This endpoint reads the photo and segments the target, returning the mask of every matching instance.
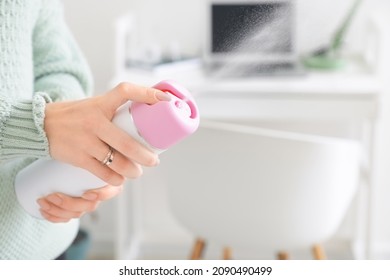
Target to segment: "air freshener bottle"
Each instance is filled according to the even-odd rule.
[[[161,153],[173,145],[195,132],[199,125],[199,113],[195,102],[189,91],[176,82],[169,80],[164,80],[153,87],[172,95],[170,101],[161,101],[151,105],[131,101],[119,107],[113,119],[113,123],[125,131],[138,141],[156,153]],[[37,201],[40,198],[55,192],[60,192],[75,197],[79,197],[86,191],[92,189],[97,189],[108,184],[88,171],[69,164],[51,159],[39,159],[19,172],[15,180],[15,188],[17,199],[24,209],[33,216],[38,218],[42,218]]]

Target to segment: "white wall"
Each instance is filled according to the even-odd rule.
[[[80,44],[92,67],[96,82],[96,89],[98,93],[106,90],[109,80],[114,74],[114,22],[116,18],[129,12],[133,13],[137,16],[140,38],[146,41],[153,41],[182,40],[185,49],[193,53],[199,51],[199,33],[198,26],[202,21],[203,16],[199,10],[201,6],[202,0],[183,1],[171,0],[160,1],[142,0],[105,0],[101,1],[87,0],[80,1],[74,0],[67,0],[63,2],[65,6],[66,16],[69,25]],[[148,35],[150,33],[154,34],[152,36]]]
[[[179,40],[185,53],[196,54],[200,52],[205,18],[204,5],[207,0],[107,0],[103,1],[85,0],[65,0],[66,19],[85,53],[93,71],[96,83],[96,92],[100,93],[107,90],[109,81],[114,75],[114,21],[117,17],[130,12],[136,15],[139,32],[139,38],[145,42],[157,42],[165,46],[170,40]],[[297,0],[298,6],[297,14],[298,20],[298,47],[301,52],[307,52],[325,44],[343,16],[346,10],[351,4],[352,0]],[[378,199],[375,202],[375,239],[390,246],[390,207],[386,199],[390,194],[390,188],[382,185],[374,196]],[[377,8],[388,10],[390,16],[390,0],[367,0],[359,13],[359,18],[355,22],[349,34],[348,47],[353,50],[358,50],[362,43],[361,31],[364,27],[363,20],[370,10]],[[113,219],[113,206],[115,202],[109,202],[102,206],[99,212],[99,219],[104,220],[105,226],[98,229],[101,236],[112,237]],[[157,224],[161,224],[168,213],[159,213]],[[164,203],[156,199],[156,203],[149,204],[157,207],[164,207]],[[381,179],[386,179],[388,173],[384,170],[380,171]],[[146,210],[153,213],[153,207]],[[385,158],[383,162],[388,162]]]

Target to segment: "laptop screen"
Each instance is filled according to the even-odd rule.
[[[206,46],[206,63],[211,62],[225,63],[230,61],[239,62],[267,62],[286,63],[295,61],[297,58],[295,46],[295,22],[293,4],[294,0],[209,0],[208,40]]]
[[[283,53],[292,51],[292,37],[291,30],[292,20],[289,3],[275,2],[277,3],[268,2],[260,4],[233,4],[229,5],[225,4],[212,4],[212,52],[223,53],[231,52],[252,53],[272,53],[276,52]]]

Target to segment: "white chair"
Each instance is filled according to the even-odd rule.
[[[314,249],[316,259],[326,258],[320,244],[329,239],[337,230],[344,217],[358,187],[360,146],[355,142],[350,140],[285,132],[214,122],[202,122],[201,126],[195,134],[163,154],[161,164],[163,179],[168,188],[169,201],[173,215],[182,225],[198,237],[191,258],[196,259],[201,258],[205,242],[210,241],[225,248],[223,258],[228,259],[232,257],[231,250],[235,248],[256,248],[260,250],[274,250],[279,253],[279,259],[288,259],[288,250],[307,247]]]

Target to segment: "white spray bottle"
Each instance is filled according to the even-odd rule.
[[[171,101],[162,101],[152,105],[141,103],[129,102],[121,106],[117,111],[113,119],[113,123],[125,131],[138,141],[157,153],[160,153],[184,138],[195,132],[199,125],[199,115],[197,107],[194,100],[189,91],[174,81],[168,80],[160,82],[153,87],[157,89],[171,94]],[[18,173],[15,180],[15,188],[17,199],[24,209],[33,216],[38,218],[42,218],[37,201],[40,198],[55,192],[59,192],[76,197],[80,197],[85,191],[102,187],[108,184],[86,170],[65,163],[50,159],[41,159],[36,161]]]

